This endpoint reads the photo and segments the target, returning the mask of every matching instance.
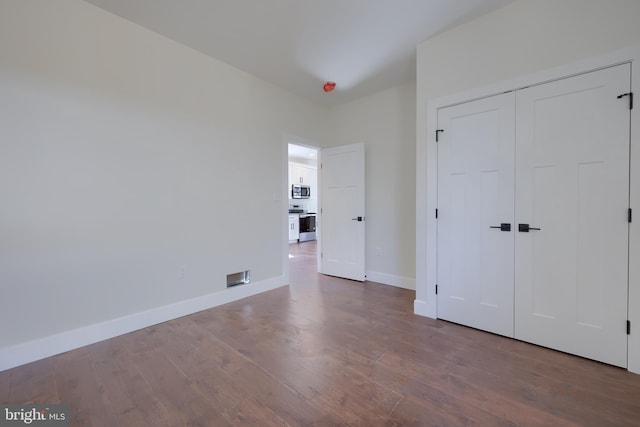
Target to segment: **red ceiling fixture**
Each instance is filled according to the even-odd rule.
[[[336,86],[336,83],[334,82],[329,82],[329,81],[325,83],[323,87],[323,90],[328,93],[334,90]]]

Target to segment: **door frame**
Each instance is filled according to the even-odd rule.
[[[435,139],[438,109],[557,80],[625,63],[632,63],[632,91],[639,93],[640,71],[640,45],[629,48],[614,51],[607,54],[560,66],[435,99],[428,101],[426,139],[418,139],[416,149],[416,297],[414,303],[414,313],[431,318],[437,318],[437,298],[435,293],[437,274],[437,222],[434,211],[437,207],[437,145]],[[631,322],[631,332],[628,336],[628,370],[640,374],[640,262],[629,262],[629,273],[628,318]],[[630,198],[630,207],[640,214],[640,169],[633,166],[640,164],[640,132],[634,131],[640,128],[640,107],[636,105],[631,112]],[[629,239],[629,260],[640,260],[640,227],[637,220],[630,224]]]

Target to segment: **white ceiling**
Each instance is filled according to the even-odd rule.
[[[415,80],[415,47],[422,41],[444,30],[460,24],[511,2],[513,0],[85,0],[113,13],[324,106],[330,106],[343,103]],[[324,94],[322,87],[325,81],[337,82],[336,91]]]
[[[288,154],[289,158],[293,158],[304,159],[308,161],[313,161],[311,162],[317,161],[317,149],[293,144],[288,144]]]

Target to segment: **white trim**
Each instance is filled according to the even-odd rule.
[[[436,314],[432,309],[429,304],[428,304],[424,301],[416,299],[415,301],[414,299],[414,314],[423,316],[425,317],[436,318]]]
[[[634,211],[635,220],[629,225],[629,294],[628,319],[631,323],[631,333],[628,337],[628,350],[627,369],[632,372],[640,374],[640,248],[640,228],[638,224],[640,217],[640,165],[640,104],[636,103],[631,115],[631,143],[630,174],[630,206]],[[632,63],[632,91],[640,95],[640,67]],[[640,59],[640,52],[636,52],[635,60]],[[640,100],[640,96],[635,98]]]
[[[417,117],[418,125],[426,127],[426,138],[417,140],[416,193],[416,299],[414,303],[414,313],[428,317],[437,318],[437,302],[435,294],[437,259],[436,243],[437,223],[434,214],[437,207],[437,145],[435,141],[435,130],[437,126],[437,112],[439,108],[457,104],[576,75],[628,62],[632,62],[632,91],[639,93],[640,75],[640,67],[634,65],[640,58],[640,46],[634,46],[583,60],[461,92],[428,101],[426,123],[423,117]],[[631,223],[630,227],[629,278],[629,310],[628,317],[632,322],[632,332],[628,337],[628,370],[635,373],[640,373],[640,265],[637,261],[640,257],[640,228]],[[631,166],[630,206],[640,213],[640,199],[637,195],[640,182],[640,130],[640,116],[637,105],[631,113]]]
[[[427,236],[435,236],[437,231],[434,223],[427,220],[427,205],[432,206],[433,202],[428,203],[427,199],[435,194],[433,183],[427,180],[427,170],[437,167],[437,162],[430,160],[435,156],[427,156],[428,141],[418,136],[416,150],[416,221],[415,225],[416,231],[416,299],[414,303],[414,313],[420,315],[433,318],[437,318],[435,293],[428,294],[430,285],[435,282],[435,268],[427,269],[429,262],[428,254],[435,257],[436,238],[427,239]],[[429,135],[428,126],[431,121],[431,112],[427,109],[427,140]],[[422,126],[424,117],[418,115],[416,119],[418,126]],[[421,133],[418,129],[417,136]],[[422,111],[418,107],[417,112]]]
[[[282,270],[285,281],[288,285],[290,278],[289,255],[289,221],[288,217],[289,201],[289,184],[288,151],[288,145],[293,136],[286,134],[283,137],[283,142],[281,152],[281,178],[282,216],[281,220],[282,228]]]
[[[288,285],[283,276],[262,281],[238,286],[219,292],[170,304],[145,311],[64,332],[19,344],[0,349],[0,371],[5,370],[111,338],[217,306]]]
[[[369,281],[391,286],[412,290],[415,290],[415,279],[410,278],[402,276],[373,271],[366,271],[366,280]]]
[[[317,197],[316,232],[316,238],[317,242],[316,251],[316,270],[318,273],[322,273],[322,255],[323,247],[322,230],[323,215],[322,210],[323,202],[322,198],[323,196],[322,192],[323,178],[322,166],[323,158],[323,148],[318,147],[317,154]]]

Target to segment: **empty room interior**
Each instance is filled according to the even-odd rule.
[[[0,425],[121,426],[387,426],[528,425],[545,426],[631,426],[640,423],[640,110],[633,97],[640,82],[640,3],[636,0],[329,0],[321,2],[286,0],[0,0]]]

